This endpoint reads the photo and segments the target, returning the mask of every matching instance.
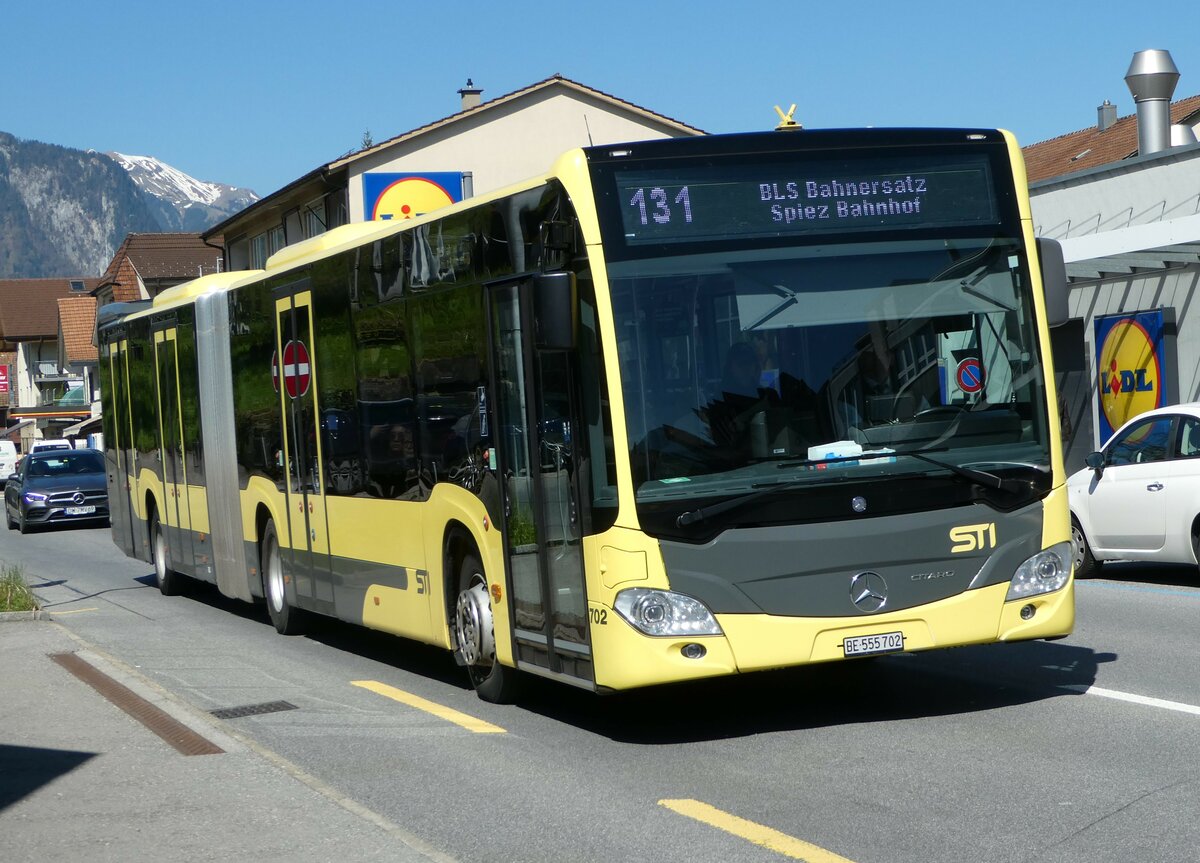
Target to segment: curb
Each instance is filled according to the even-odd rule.
[[[0,623],[51,620],[49,612],[39,609],[40,610],[17,612],[0,612]]]

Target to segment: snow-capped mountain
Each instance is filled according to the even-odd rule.
[[[259,196],[251,190],[223,184],[198,180],[153,157],[128,155],[114,152],[106,154],[126,170],[138,187],[159,204],[158,209],[165,230],[190,231],[202,231],[227,218],[257,200]]]
[[[204,232],[258,199],[254,192],[222,184],[199,181],[155,159],[103,153],[26,140],[0,130],[0,278],[42,278],[102,274],[129,233]]]

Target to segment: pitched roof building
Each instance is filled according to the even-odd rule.
[[[125,302],[151,298],[167,288],[198,277],[220,271],[222,252],[220,248],[207,244],[199,233],[170,233],[140,234],[134,233],[127,236],[99,281],[99,287],[96,293],[101,305],[111,302]]]
[[[282,248],[346,223],[393,217],[390,212],[380,216],[375,207],[384,194],[405,180],[435,178],[443,186],[444,204],[499,188],[547,172],[557,156],[575,147],[639,140],[700,135],[703,130],[558,75],[488,101],[481,101],[482,90],[469,82],[459,93],[461,100],[459,112],[332,160],[260,200],[202,235],[214,243],[218,235],[225,237],[227,270],[261,268],[267,257]],[[432,209],[414,201],[413,215]],[[394,217],[403,219],[410,209],[399,207]]]
[[[1066,134],[1023,148],[1028,180],[1032,184],[1063,175],[1092,169],[1138,155],[1138,121],[1136,113],[1117,118],[1115,106],[1107,102],[1098,108],[1098,122],[1096,126]],[[1200,95],[1195,95],[1170,104],[1171,121],[1173,125],[1195,127],[1200,126]]]
[[[59,299],[95,301],[89,294],[98,287],[100,280],[95,278],[47,278],[36,279],[0,280],[0,364],[7,366],[7,392],[0,392],[0,414],[7,423],[8,418],[24,415],[35,416],[46,394],[64,387],[72,376],[60,374],[60,368],[53,360],[53,348],[56,344],[59,331]]]
[[[13,343],[32,340],[55,338],[58,332],[58,301],[59,297],[86,296],[98,287],[100,280],[95,278],[76,279],[56,278],[0,280],[0,344],[11,349]]]
[[[1097,125],[1024,148],[1035,235],[1060,242],[1069,282],[1069,321],[1050,332],[1060,404],[1064,411],[1065,460],[1069,472],[1083,467],[1088,454],[1102,445],[1123,422],[1151,407],[1200,399],[1200,320],[1195,319],[1195,294],[1200,281],[1200,209],[1197,180],[1200,175],[1200,95],[1170,102],[1179,74],[1166,51],[1153,50],[1136,53],[1125,79],[1139,113],[1118,118],[1116,107],[1107,102],[1099,107]],[[1132,390],[1102,396],[1120,349],[1122,360],[1148,387],[1132,400]],[[1142,333],[1142,344],[1122,333]]]

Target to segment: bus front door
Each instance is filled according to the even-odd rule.
[[[590,688],[594,681],[588,624],[578,499],[578,457],[573,442],[578,399],[575,377],[577,366],[568,352],[534,350],[531,310],[531,282],[495,286],[490,293],[492,379],[497,427],[492,433],[503,490],[509,609],[513,623],[514,653],[521,668]]]
[[[170,568],[188,575],[194,574],[195,564],[193,553],[186,466],[184,451],[180,396],[177,327],[169,326],[154,333],[159,413],[159,456],[162,474],[163,494],[159,516],[165,526]]]
[[[312,296],[306,279],[276,291],[277,341],[272,367],[273,382],[280,392],[284,466],[287,479],[286,492],[289,541],[280,549],[286,573],[290,574],[301,607],[325,613],[333,613],[333,596],[330,572],[330,550],[320,448],[320,435],[311,313]]]

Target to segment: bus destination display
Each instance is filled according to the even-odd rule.
[[[630,245],[939,227],[997,223],[999,218],[988,161],[982,156],[918,160],[882,159],[813,163],[708,166],[659,171],[617,171],[615,175],[625,241]]]

